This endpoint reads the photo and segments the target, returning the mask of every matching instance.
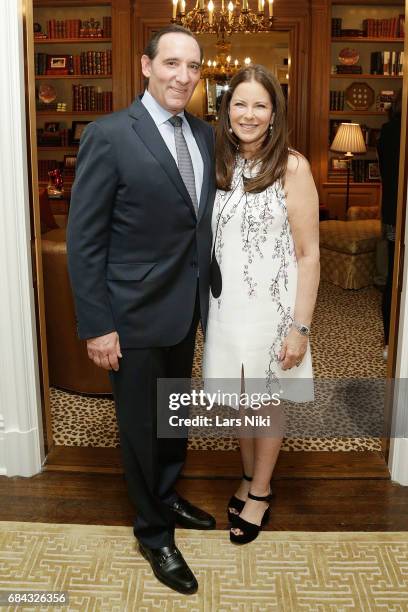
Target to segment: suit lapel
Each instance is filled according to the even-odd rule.
[[[130,106],[129,114],[137,120],[132,123],[133,128],[148,149],[161,165],[184,199],[194,215],[196,216],[193,204],[180,174],[176,163],[152,118],[141,102],[139,98]]]
[[[208,200],[211,166],[208,148],[200,124],[195,117],[185,111],[185,116],[190,126],[202,157],[204,166],[203,177],[203,181],[201,191],[198,213],[198,221],[202,217]]]

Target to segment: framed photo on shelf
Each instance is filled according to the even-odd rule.
[[[378,162],[374,161],[368,163],[368,179],[371,181],[380,181],[381,179],[380,171],[379,170],[379,166]]]
[[[345,159],[341,158],[332,157],[331,160],[331,169],[332,171],[343,172],[347,172],[347,162]]]
[[[87,125],[91,122],[89,121],[73,121],[72,123],[71,138],[71,143],[74,144],[79,144],[82,133]]]
[[[58,122],[45,122],[44,127],[44,131],[47,132],[52,133],[56,133],[58,132],[60,127],[60,123]]]
[[[57,55],[47,55],[47,64],[46,75],[68,75],[69,71],[69,55],[61,54]]]

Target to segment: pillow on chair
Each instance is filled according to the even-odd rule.
[[[378,206],[351,206],[347,212],[347,220],[351,221],[358,220],[374,219],[378,219],[380,210]]]

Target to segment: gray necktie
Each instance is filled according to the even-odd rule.
[[[175,140],[179,172],[190,196],[197,215],[198,209],[198,205],[195,184],[195,178],[193,165],[186,141],[182,129],[182,118],[176,115],[167,120],[174,126]]]

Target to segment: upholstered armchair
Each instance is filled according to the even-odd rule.
[[[77,392],[89,394],[106,394],[111,392],[108,373],[94,365],[88,358],[85,342],[78,340],[76,329],[76,321],[73,300],[67,269],[66,243],[65,238],[66,231],[64,227],[59,227],[46,232],[42,236],[42,254],[47,342],[50,385]],[[54,217],[58,224],[65,225],[66,216]]]
[[[381,222],[379,218],[379,207],[354,206],[349,208],[346,221],[332,220],[324,220],[319,224],[320,232],[321,279],[335,284],[345,289],[359,289],[374,284],[378,275],[377,251],[381,238]]]

